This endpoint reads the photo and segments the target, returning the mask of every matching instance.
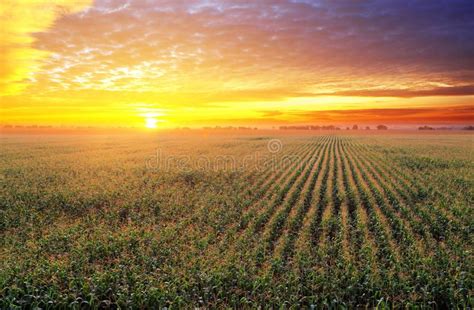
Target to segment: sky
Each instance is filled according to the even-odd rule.
[[[471,125],[474,121],[474,0],[220,0],[77,0],[3,0],[0,5],[0,122],[4,124],[70,126],[125,126],[158,128],[228,125],[272,126],[294,124],[334,124],[359,123]]]

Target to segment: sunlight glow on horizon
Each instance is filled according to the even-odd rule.
[[[145,127],[149,129],[156,129],[157,127],[157,119],[156,119],[152,117],[149,117],[145,119]]]

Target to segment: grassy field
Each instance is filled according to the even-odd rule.
[[[145,307],[149,306],[202,307],[359,306],[388,306],[473,307],[474,143],[473,134],[405,133],[351,133],[273,134],[203,135],[43,136],[2,135],[0,158],[0,308],[19,306],[61,307],[70,306],[116,307]]]

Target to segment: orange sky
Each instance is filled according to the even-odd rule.
[[[196,0],[120,1],[112,0],[82,1],[5,0],[0,3],[0,120],[2,124],[86,126],[126,126],[166,128],[180,126],[236,125],[269,126],[293,123],[318,124],[328,123],[471,124],[474,119],[474,39],[471,30],[473,15],[462,6],[472,7],[469,1],[456,0],[452,7],[431,2],[412,2],[409,10],[403,1],[369,1],[362,3],[357,1],[265,0],[252,2],[239,0]]]

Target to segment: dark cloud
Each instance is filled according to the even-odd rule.
[[[350,96],[373,97],[389,97],[410,98],[419,97],[442,96],[467,96],[474,95],[474,86],[470,85],[469,86],[451,87],[441,87],[424,90],[396,89],[372,90],[352,90],[348,91],[336,92],[329,95],[337,96]]]
[[[474,107],[470,106],[456,106],[452,107],[437,107],[415,108],[395,108],[373,109],[338,110],[320,111],[312,111],[296,112],[292,113],[293,117],[298,117],[301,122],[311,123],[324,122],[332,122],[336,123],[341,122],[345,123],[349,122],[374,123],[378,122],[414,124],[433,124],[437,123],[442,124],[453,124],[460,123],[469,124],[474,118]]]

